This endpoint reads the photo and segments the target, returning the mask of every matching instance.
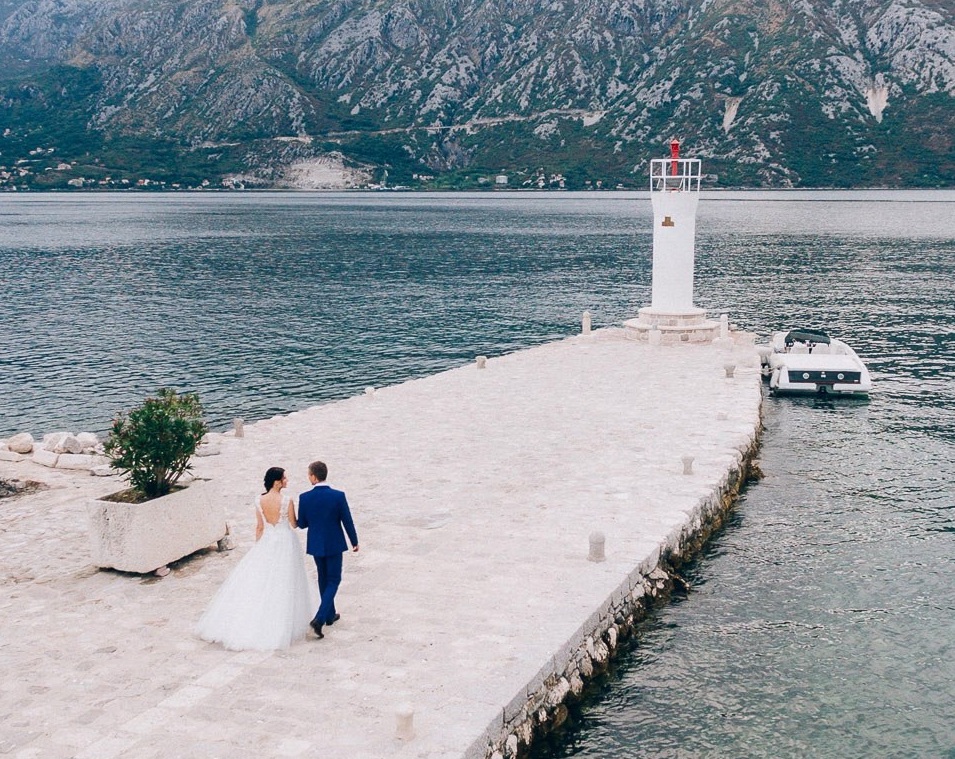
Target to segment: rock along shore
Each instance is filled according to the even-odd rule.
[[[42,480],[50,489],[0,500],[0,668],[8,674],[0,685],[0,753],[23,757],[282,757],[513,757],[565,715],[566,704],[604,664],[641,614],[673,582],[673,570],[719,524],[744,480],[759,441],[761,385],[753,342],[738,334],[733,344],[648,345],[626,339],[623,329],[608,329],[542,346],[296,413],[245,425],[243,438],[223,434],[211,442],[221,453],[196,459],[196,476],[210,480],[226,503],[239,548],[227,553],[203,552],[179,563],[162,579],[92,569],[85,526],[85,500],[122,488],[119,480],[44,468],[32,461],[0,462],[0,478]],[[339,603],[342,618],[321,641],[308,639],[281,653],[231,652],[195,639],[191,629],[215,591],[251,544],[254,524],[252,502],[267,466],[287,467],[293,494],[306,489],[305,467],[318,457],[330,464],[330,482],[348,493],[363,550],[347,555]]]

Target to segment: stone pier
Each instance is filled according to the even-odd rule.
[[[563,706],[602,665],[652,597],[674,580],[671,569],[721,519],[740,486],[759,437],[761,392],[758,358],[750,340],[652,345],[627,339],[624,329],[604,329],[417,380],[242,427],[216,439],[218,454],[196,459],[196,471],[221,497],[233,526],[236,550],[199,552],[161,578],[97,570],[91,565],[85,520],[86,499],[120,489],[121,482],[19,461],[0,461],[0,478],[43,481],[47,489],[0,500],[0,755],[52,759],[313,757],[320,759],[511,757],[563,716]],[[268,466],[286,466],[295,495],[307,487],[306,465],[316,458],[329,464],[329,482],[348,493],[362,550],[347,554],[338,605],[342,617],[320,641],[310,637],[279,653],[233,653],[194,638],[191,630],[214,592],[254,541],[253,501]]]

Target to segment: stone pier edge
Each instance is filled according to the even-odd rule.
[[[568,716],[568,705],[580,700],[587,684],[607,670],[611,660],[620,650],[619,644],[634,634],[637,626],[650,612],[668,601],[674,585],[686,585],[675,570],[698,554],[714,532],[720,529],[737,500],[744,483],[760,475],[755,461],[759,452],[762,410],[748,441],[739,450],[737,459],[710,494],[702,498],[683,524],[673,530],[663,543],[635,567],[577,631],[510,702],[465,753],[464,759],[517,759],[525,754],[536,738],[559,727]]]

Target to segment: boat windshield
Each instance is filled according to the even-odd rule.
[[[807,343],[811,342],[817,344],[830,344],[830,337],[825,333],[821,331],[808,329],[796,329],[789,332],[785,338],[785,346],[791,346],[797,342]]]

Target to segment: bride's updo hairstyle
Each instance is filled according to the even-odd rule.
[[[271,467],[266,471],[264,478],[265,493],[267,493],[271,490],[274,483],[282,480],[285,475],[285,470],[280,467]]]

